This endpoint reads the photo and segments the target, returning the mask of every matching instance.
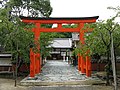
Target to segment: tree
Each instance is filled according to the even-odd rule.
[[[91,35],[86,37],[87,39],[86,41],[87,45],[90,49],[92,53],[93,54],[98,53],[99,55],[103,55],[107,56],[107,63],[105,68],[106,68],[107,75],[107,79],[105,80],[107,80],[107,84],[110,84],[109,79],[109,75],[112,74],[112,69],[110,55],[111,57],[110,53],[111,55],[111,43],[112,37],[111,39],[111,34],[113,34],[114,42],[114,49],[116,53],[116,47],[117,49],[120,45],[120,37],[119,39],[120,31],[120,26],[119,24],[114,22],[114,21],[117,16],[116,14],[116,16],[112,18],[107,20],[108,21],[102,21],[95,24],[95,28],[93,32],[92,34],[91,32]]]
[[[49,17],[50,13],[51,15],[52,9],[50,5],[50,2],[47,0],[1,0],[0,3],[1,6],[0,11],[0,18],[2,22],[0,24],[0,32],[1,36],[0,37],[1,41],[0,44],[6,49],[4,50],[10,51],[11,54],[12,52],[12,60],[16,62],[16,72],[15,85],[16,87],[17,73],[20,67],[24,60],[24,62],[25,62],[29,60],[29,49],[31,45],[34,46],[35,46],[34,41],[34,36],[32,32],[27,30],[31,30],[30,29],[34,26],[32,24],[28,25],[25,24],[20,21],[19,16],[24,14],[24,12],[23,11],[27,9],[28,13],[27,17],[28,16],[36,17],[40,16]],[[25,28],[27,29],[26,31]]]
[[[85,36],[86,40],[85,38],[85,43],[84,45],[80,43],[80,48],[77,48],[73,51],[77,54],[75,55],[81,54],[83,56],[94,55],[101,56],[105,56],[107,57],[105,71],[106,69],[106,77],[107,75],[106,84],[108,85],[110,84],[109,79],[110,81],[110,75],[112,75],[112,66],[110,56],[111,58],[111,43],[112,39],[111,35],[112,33],[113,37],[114,46],[113,46],[115,54],[115,60],[116,58],[117,50],[119,49],[120,45],[120,25],[118,23],[114,22],[115,18],[118,17],[118,13],[116,16],[112,18],[107,20],[108,21],[100,21],[93,24],[89,24],[89,26],[87,23],[83,29],[84,31],[84,28],[88,27],[90,28],[94,28],[93,32],[88,35]],[[87,53],[85,53],[89,50],[91,52]]]
[[[2,9],[0,13],[0,15],[2,22],[0,24],[0,35],[1,33],[0,37],[1,41],[0,44],[4,47],[6,51],[12,51],[13,55],[17,53],[21,54],[19,55],[22,56],[23,59],[28,61],[29,55],[28,55],[30,44],[33,43],[33,33],[29,31],[24,30],[25,26],[27,29],[28,27],[31,28],[31,26],[27,25],[24,24],[20,22],[19,18],[17,18],[17,22],[15,23],[10,21],[7,14],[8,10],[6,9]],[[19,47],[18,45],[18,51],[16,51],[17,45],[18,43]],[[13,59],[14,61],[16,57],[13,57]]]
[[[42,56],[42,60],[43,59],[48,56],[50,56],[51,47],[48,46],[50,45],[52,40],[53,40],[54,34],[48,33],[41,33],[41,36],[39,40],[40,44],[40,52]]]
[[[51,8],[49,0],[26,0],[1,0],[0,3],[2,7],[0,9],[0,15],[2,23],[1,21],[0,25],[1,24],[0,28],[0,32],[1,36],[0,37],[1,41],[0,43],[7,51],[11,51],[12,54],[13,52],[13,60],[18,60],[16,59],[24,60],[24,62],[29,61],[29,49],[31,45],[36,46],[33,44],[34,40],[34,36],[32,32],[30,31],[28,31],[30,28],[35,27],[31,24],[25,24],[20,21],[19,16],[19,15],[23,15],[23,10],[27,9],[25,8],[29,9],[28,11],[28,15],[34,16],[38,16],[41,15],[47,17],[51,14],[52,8]],[[38,13],[35,14],[33,13],[29,10],[33,10],[33,11]],[[37,7],[35,7],[35,6],[37,3]],[[23,29],[25,28],[28,29],[28,30]],[[38,5],[39,5],[41,6],[38,7]],[[37,9],[39,8],[40,10]]]
[[[1,0],[0,3],[2,7],[3,8],[7,8],[7,7],[11,8],[11,11],[9,13],[13,15],[17,14],[16,13],[16,11],[18,16],[23,15],[27,16],[36,17],[40,16],[49,17],[52,11],[52,6],[51,8],[50,1],[48,0]]]

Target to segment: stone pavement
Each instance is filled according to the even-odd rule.
[[[36,75],[36,78],[38,79],[34,80],[29,80],[28,77],[24,79],[21,81],[21,85],[39,85],[43,86],[52,85],[79,85],[86,84],[86,85],[95,83],[96,82],[103,82],[96,78],[87,77],[79,72],[76,67],[72,67],[74,66],[67,64],[69,63],[62,61],[58,60],[56,61],[47,61],[47,63],[43,66],[42,71],[40,74]]]
[[[43,72],[42,73],[37,76],[39,76],[38,79],[39,80],[50,82],[49,81],[57,82],[72,81],[84,80],[87,78],[85,76],[80,74],[78,70],[77,71],[76,67],[71,66],[68,64],[66,63],[68,62],[58,61],[48,61],[48,64],[47,62],[43,69]]]
[[[37,86],[29,88],[29,90],[114,90],[113,87],[107,86],[95,86],[85,85],[79,86],[81,85],[70,85],[72,86],[68,85],[70,86]],[[118,90],[119,90],[119,89],[118,88]]]
[[[92,85],[62,85],[58,86],[60,85],[52,86],[20,86],[19,84],[19,80],[21,80],[20,78],[17,83],[17,87],[14,87],[15,81],[12,79],[8,79],[0,78],[0,90],[114,90],[112,86],[106,86],[94,85],[90,86]],[[120,88],[118,89],[119,90],[120,90]]]

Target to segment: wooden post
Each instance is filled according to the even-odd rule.
[[[91,66],[90,57],[88,56],[86,56],[86,76],[89,77],[91,76]]]
[[[32,50],[32,48],[30,48],[30,77],[34,77],[35,75],[35,56]]]
[[[40,45],[38,41],[40,36],[40,30],[39,32],[40,27],[40,23],[36,23],[35,26],[36,24],[35,35],[35,43],[37,47],[38,52],[40,49]],[[40,52],[39,54],[37,51],[35,60],[36,64],[35,62],[36,68],[36,74],[38,74],[39,73],[41,69],[40,64]]]
[[[78,69],[80,72],[81,68],[81,57],[79,53],[78,55]]]
[[[35,69],[35,74],[38,74],[40,71],[40,60],[39,53],[36,53],[35,56],[35,66],[36,64]]]
[[[79,38],[81,44],[85,44],[84,35],[84,31],[82,30],[84,26],[84,23],[80,23],[78,27],[80,30],[79,36],[80,40]],[[81,64],[80,62],[81,69],[81,73],[85,73],[85,61],[83,56],[82,55],[80,59],[81,61],[80,60]]]
[[[57,28],[59,29],[62,28],[62,23],[58,23],[57,26],[58,24]]]
[[[37,74],[40,73],[41,69],[40,59],[40,55],[41,54],[37,53],[37,59],[36,57],[37,64],[36,62],[37,70]]]
[[[86,64],[83,56],[81,56],[81,73],[85,73],[85,64]]]

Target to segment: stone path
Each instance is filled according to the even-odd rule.
[[[38,76],[38,80],[49,82],[50,81],[57,82],[72,81],[85,80],[86,79],[85,75],[80,74],[80,72],[76,69],[77,68],[70,65],[66,62],[60,61],[48,61],[44,67],[43,66],[42,73],[41,72]]]
[[[29,79],[29,77],[26,78],[21,81],[21,85],[39,85],[43,86],[58,85],[92,85],[92,84],[97,82],[97,83],[99,82],[100,84],[100,80],[99,79],[97,80],[96,78],[97,81],[93,81],[96,79],[94,78],[94,79],[90,77],[87,77],[79,72],[76,67],[72,67],[74,66],[68,64],[67,62],[61,61],[57,60],[59,61],[47,61],[47,62],[42,68],[42,72],[40,74],[36,75],[36,78],[38,79],[33,80]]]
[[[0,90],[114,90],[113,87],[114,86],[107,86],[103,85],[105,86],[101,85],[91,85],[93,86],[89,85],[60,85],[56,86],[58,85],[54,86],[19,86],[19,80],[17,86],[18,87],[14,87],[15,81],[12,79],[6,79],[0,78]],[[118,87],[119,89],[117,90],[120,90],[120,87]]]
[[[113,87],[107,86],[86,86],[88,85],[84,86],[85,85],[81,86],[44,86],[46,87],[36,86],[29,89],[30,90],[114,90]],[[118,90],[119,90],[119,89],[118,88]]]

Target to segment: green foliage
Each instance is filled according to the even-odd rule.
[[[31,0],[31,6],[30,4],[31,8],[32,8],[39,11],[43,16],[48,17],[49,17],[52,11],[52,9],[50,5],[50,1],[48,0]],[[34,13],[35,13],[35,12],[34,11]]]
[[[111,33],[113,33],[114,43],[115,52],[117,51],[120,46],[120,26],[119,24],[114,22],[115,18],[118,17],[118,13],[116,16],[112,18],[107,20],[108,21],[100,21],[93,24],[85,24],[85,26],[83,30],[87,28],[88,26],[88,28],[92,28],[94,29],[91,34],[90,32],[88,36],[87,34],[85,37],[85,45],[82,45],[80,42],[80,47],[75,49],[76,55],[79,53],[80,54],[84,56],[85,56],[87,51],[90,50],[89,54],[87,55],[92,55],[97,54],[101,56],[104,55],[104,56],[109,55],[111,55],[107,53],[110,53],[111,43],[111,36],[110,38]],[[109,57],[111,56],[106,56]]]
[[[6,51],[10,51],[13,55],[13,60],[17,60],[18,57],[20,57],[25,61],[23,62],[28,62],[29,60],[29,50],[31,46],[35,49],[36,49],[36,45],[34,43],[34,35],[32,31],[31,33],[31,28],[32,28],[35,26],[31,24],[25,24],[21,22],[18,16],[21,15],[22,15],[25,13],[22,11],[26,10],[28,12],[27,15],[28,16],[35,17],[40,16],[49,17],[52,11],[52,7],[50,5],[50,1],[48,0],[1,0],[0,2],[1,6],[0,11],[0,21],[3,21],[1,22],[0,23],[0,45],[2,45],[5,49]],[[47,41],[51,40],[49,35],[47,34],[47,40],[43,39],[44,42],[44,40],[46,41],[41,47],[47,46],[50,43]],[[47,27],[46,25],[42,25],[42,27],[45,27],[49,28],[53,25],[49,25],[48,23]],[[46,34],[41,34],[41,38],[42,38],[46,37]],[[40,48],[43,50],[45,50],[45,49]],[[42,52],[43,53],[45,51],[42,51]]]
[[[44,28],[52,28],[52,25],[54,24],[41,24],[41,27]]]
[[[9,10],[5,9],[1,9],[0,13],[0,17],[2,21],[0,24],[0,40],[1,40],[0,44],[4,47],[6,51],[10,51],[13,55],[13,60],[16,60],[16,56],[17,54],[25,60],[28,61],[29,59],[29,50],[30,46],[33,42],[33,33],[28,30],[25,30],[26,27],[27,29],[31,28],[32,25],[29,25],[31,26],[21,23],[21,22],[19,18],[15,18],[15,20],[13,22],[9,20],[8,16],[7,14]]]
[[[107,20],[108,21],[103,21],[96,23],[95,28],[91,35],[87,37],[86,36],[87,40],[86,41],[89,46],[91,51],[92,51],[92,54],[97,54],[101,56],[102,55],[103,57],[103,55],[107,57],[106,63],[107,61],[107,63],[105,67],[106,75],[107,76],[106,79],[106,83],[109,84],[110,84],[109,81],[110,77],[109,79],[109,75],[110,75],[112,71],[111,72],[112,68],[111,70],[112,67],[110,58],[111,57],[110,52],[111,54],[110,50],[111,52],[111,42],[112,38],[111,35],[113,35],[114,49],[115,54],[116,52],[116,51],[120,45],[120,37],[119,39],[120,33],[120,26],[119,24],[114,22],[114,21],[117,16],[116,14],[116,16],[112,18]],[[116,54],[115,57],[116,59]]]
[[[55,34],[58,34],[54,37],[57,38],[72,38],[72,33],[70,32],[60,32]],[[77,24],[71,25],[73,24],[69,24],[61,26],[64,28],[76,28],[77,26]]]
[[[97,53],[101,55],[105,55],[110,49],[111,45],[111,36],[110,38],[111,33],[113,33],[114,39],[114,47],[117,46],[116,49],[120,44],[118,43],[120,43],[119,39],[120,40],[119,36],[120,34],[120,26],[119,24],[114,22],[115,17],[114,17],[110,19],[109,19],[106,21],[104,21],[96,23],[95,27],[94,25],[94,30],[91,34],[90,36],[86,36],[86,42],[88,46],[89,44],[90,50],[94,53],[92,54]]]
[[[120,48],[120,24],[119,24],[113,21],[120,15],[118,14],[115,15],[117,16],[110,18],[112,19],[107,19],[107,21],[100,21],[94,24],[86,24],[83,30],[88,27],[90,28],[94,28],[93,32],[88,35],[85,36],[85,43],[84,45],[80,43],[80,47],[75,49],[74,52],[74,53],[79,54],[83,55],[81,56],[91,55],[106,56],[107,58],[106,63],[107,61],[106,67],[105,65],[106,77],[106,81],[108,85],[109,83],[109,78],[110,80],[109,75],[110,75],[112,71],[111,72],[112,68],[111,70],[112,67],[110,58],[111,57],[110,52],[111,54],[110,50],[111,52],[111,39],[112,41],[111,35],[113,35],[114,49],[115,54],[118,49],[119,52]],[[88,52],[88,54],[85,52],[89,51],[90,50],[90,52]],[[115,56],[116,58],[116,55]]]
[[[52,40],[53,40],[54,34],[50,33],[41,33],[39,41],[40,43],[40,52],[43,58],[44,58],[48,56],[50,56],[51,47],[48,46],[50,45]]]
[[[11,6],[12,10],[12,12],[11,10],[12,14],[15,14],[17,12],[18,15],[22,15],[25,13],[22,11],[26,10],[27,12],[27,16],[37,17],[40,16],[49,17],[52,11],[52,6],[51,8],[50,1],[48,0],[9,0],[8,4],[10,8]]]

